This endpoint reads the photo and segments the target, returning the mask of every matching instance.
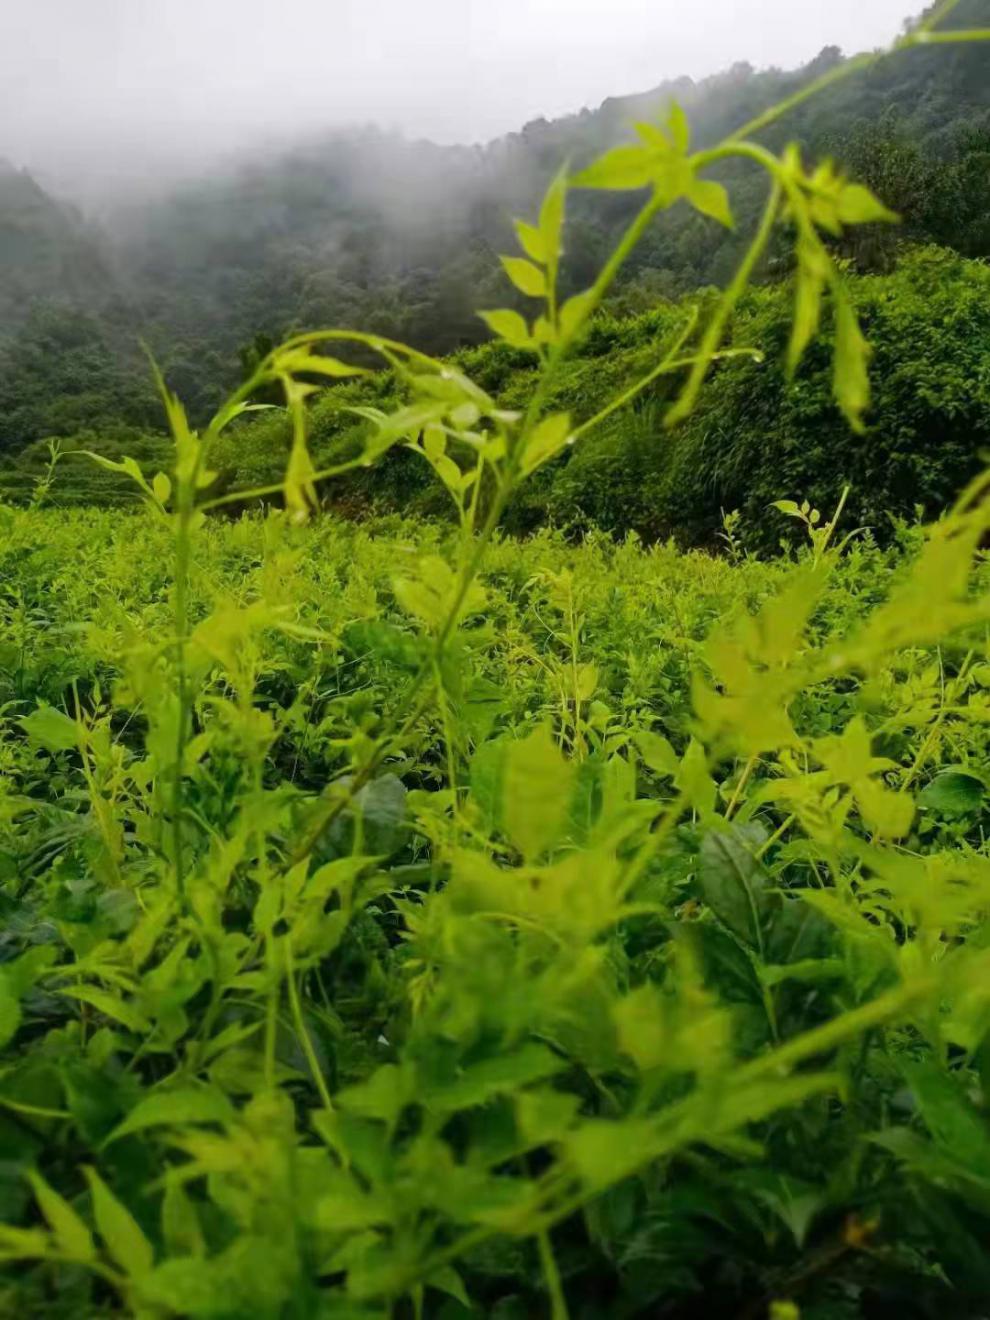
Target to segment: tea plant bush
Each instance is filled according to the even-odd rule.
[[[2,898],[0,1129],[4,1309],[21,1315],[307,1317],[713,1314],[984,1314],[989,1296],[990,1136],[986,1115],[990,870],[985,843],[990,678],[986,474],[927,530],[899,523],[895,547],[881,550],[834,509],[782,497],[766,517],[799,530],[804,548],[767,565],[745,557],[746,523],[726,514],[723,558],[542,535],[523,545],[498,538],[498,523],[524,481],[667,376],[678,385],[664,424],[691,416],[711,365],[764,347],[722,344],[750,274],[782,220],[796,239],[799,270],[788,360],[796,370],[830,299],[835,403],[856,430],[869,407],[868,345],[822,234],[886,218],[879,202],[828,164],[809,173],[794,149],[777,158],[751,140],[773,115],[699,154],[678,108],[574,178],[558,175],[505,272],[544,308],[532,321],[504,308],[485,314],[497,335],[541,364],[529,398],[510,409],[459,369],[374,336],[324,331],[278,346],[201,433],[162,386],[174,447],[171,473],[146,474],[132,457],[94,459],[135,481],[146,507],[136,513],[46,510],[44,481],[33,509],[3,511]],[[759,164],[769,179],[766,214],[739,271],[718,303],[679,326],[643,379],[593,412],[563,413],[553,391],[573,347],[651,218],[680,199],[714,222],[731,223],[729,195],[705,170],[737,155]],[[434,470],[454,509],[455,524],[306,525],[319,482],[403,446]],[[215,461],[223,434],[273,385],[283,390],[292,430],[278,513],[221,523],[209,512],[268,491],[223,491]],[[558,305],[556,279],[568,192],[577,187],[644,190],[643,209],[589,291]],[[396,399],[358,414],[369,426],[355,452],[321,471],[309,452],[307,400],[319,381],[361,374],[346,345],[377,353],[392,368]],[[901,44],[938,43],[948,2]]]

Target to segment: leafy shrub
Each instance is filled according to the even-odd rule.
[[[789,333],[788,294],[784,289],[752,292],[734,327],[737,341],[767,346],[767,363],[759,365],[741,359],[722,365],[695,413],[661,450],[655,484],[654,529],[674,531],[691,541],[711,540],[718,526],[719,510],[739,508],[757,546],[773,548],[763,511],[780,494],[809,495],[824,508],[834,505],[845,485],[851,485],[851,516],[883,535],[889,534],[891,516],[909,516],[917,505],[933,517],[951,502],[955,492],[980,470],[982,454],[990,440],[990,269],[939,249],[925,249],[905,257],[892,275],[858,278],[853,283],[856,306],[872,348],[873,397],[864,434],[851,433],[831,399],[829,344],[816,345],[793,384],[787,381],[778,353]]]

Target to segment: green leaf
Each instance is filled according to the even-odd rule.
[[[566,170],[561,170],[552,181],[544,197],[539,216],[539,233],[541,245],[544,252],[543,262],[547,264],[556,262],[560,255],[567,185]]]
[[[161,1217],[162,1233],[167,1253],[174,1256],[204,1255],[206,1248],[195,1203],[190,1197],[181,1181],[171,1178],[166,1184],[162,1205]]]
[[[395,1124],[402,1112],[414,1095],[408,1070],[395,1064],[383,1064],[374,1071],[366,1081],[350,1086],[337,1093],[336,1100],[343,1109],[363,1117],[379,1119],[391,1126]]]
[[[167,504],[171,494],[172,484],[170,478],[163,472],[157,473],[152,482],[152,490],[156,498],[162,505]]]
[[[140,1297],[147,1305],[156,1307],[156,1313],[186,1316],[215,1316],[230,1312],[231,1304],[231,1285],[229,1279],[215,1262],[195,1257],[183,1257],[165,1261],[141,1279],[137,1285]]]
[[[482,1105],[499,1095],[509,1094],[533,1082],[545,1079],[563,1070],[567,1062],[544,1046],[533,1043],[524,1046],[515,1052],[499,1054],[461,1070],[453,1080],[440,1084],[427,1084],[421,1087],[422,1101],[430,1110],[449,1113]]]
[[[500,259],[504,269],[515,287],[528,296],[538,298],[545,297],[547,290],[547,281],[544,271],[529,261],[521,258],[502,256]]]
[[[111,1134],[108,1140],[115,1141],[129,1134],[154,1127],[209,1123],[227,1124],[234,1116],[234,1109],[220,1091],[195,1088],[179,1088],[174,1090],[155,1092],[140,1100]]]
[[[627,145],[611,149],[583,171],[579,172],[572,181],[574,185],[581,188],[619,190],[637,190],[647,186],[654,180],[655,166],[650,152],[639,146]]]
[[[719,920],[752,948],[759,947],[767,897],[767,878],[765,870],[752,854],[767,838],[761,825],[752,824],[747,826],[733,826],[724,831],[709,830],[702,842],[698,867],[699,885],[705,902]]]
[[[155,1264],[152,1246],[132,1215],[107,1186],[93,1167],[85,1167],[84,1173],[89,1183],[97,1228],[110,1256],[130,1278],[138,1278],[149,1273]]]
[[[966,1094],[960,1080],[932,1061],[903,1062],[902,1069],[918,1104],[921,1115],[938,1148],[978,1176],[990,1179],[990,1130],[984,1117]]]
[[[669,112],[667,123],[674,149],[682,155],[686,155],[690,149],[691,139],[690,125],[686,114],[682,106],[677,101],[672,101]]]
[[[0,1223],[0,1260],[41,1259],[47,1254],[50,1246],[50,1238],[43,1229],[25,1229]]]
[[[881,222],[897,223],[899,217],[881,203],[869,189],[864,186],[856,184],[847,184],[841,190],[838,200],[838,217],[842,224],[847,225]]]
[[[144,1014],[135,1004],[127,1002],[120,995],[92,986],[81,985],[62,988],[59,993],[89,1004],[103,1014],[119,1022],[133,1032],[140,1033],[148,1029],[148,1022]]]
[[[728,193],[724,186],[717,182],[704,180],[695,180],[688,190],[687,197],[692,206],[701,213],[714,219],[727,228],[734,228],[734,223]]]
[[[312,348],[300,347],[279,354],[275,365],[276,371],[291,374],[316,374],[335,379],[341,379],[370,374],[367,368],[356,367],[345,363],[333,357],[313,352]]]
[[[527,256],[540,265],[546,265],[548,257],[548,249],[544,236],[539,229],[525,221],[516,219],[513,223],[520,244]]]
[[[31,714],[21,718],[20,722],[30,741],[50,751],[63,751],[75,749],[79,744],[80,731],[75,721],[60,711],[49,705],[42,704]]]
[[[795,372],[809,344],[817,332],[821,321],[822,297],[828,274],[829,264],[828,256],[821,244],[803,235],[798,242],[796,252],[798,263],[795,290],[795,301],[792,331],[788,351],[787,365],[790,375]]]
[[[984,784],[972,775],[958,769],[946,769],[939,773],[921,792],[918,797],[919,806],[940,816],[951,819],[959,818],[978,811],[983,804],[985,792]]]
[[[797,518],[803,521],[805,516],[800,507],[794,500],[779,500],[772,502],[770,506],[789,516]]]
[[[915,800],[908,794],[887,789],[881,781],[874,779],[859,780],[853,787],[854,796],[864,822],[873,834],[882,839],[899,839],[905,837],[910,831],[915,812]]]
[[[571,422],[570,415],[566,413],[557,413],[544,418],[534,429],[528,438],[521,462],[521,471],[523,475],[528,475],[562,451],[568,444],[571,432]]]
[[[54,1236],[60,1251],[74,1260],[86,1262],[95,1260],[97,1253],[90,1230],[82,1219],[63,1197],[48,1184],[38,1172],[29,1170],[26,1175],[40,1209]]]
[[[574,765],[563,757],[547,726],[542,725],[525,739],[510,741],[505,753],[502,807],[502,820],[508,837],[527,861],[534,861],[559,841],[566,823],[574,776]]]
[[[533,349],[535,345],[525,320],[518,312],[510,309],[500,309],[489,311],[482,311],[477,314],[499,338],[511,346],[522,349]]]
[[[6,969],[0,969],[0,1049],[8,1045],[20,1026],[22,1014],[19,1000],[7,976],[3,973]]]
[[[594,293],[590,289],[573,296],[564,303],[559,312],[559,323],[561,334],[565,339],[570,338],[585,320],[589,314],[594,302]]]
[[[145,493],[150,493],[150,489],[137,462],[132,458],[126,457],[119,461],[110,460],[92,451],[82,450],[80,452],[106,470],[129,476]]]
[[[633,740],[645,764],[656,774],[663,777],[673,777],[678,771],[680,759],[667,739],[650,731],[641,731],[634,735]]]
[[[870,389],[868,365],[871,354],[870,346],[862,334],[856,314],[846,295],[843,291],[836,300],[836,338],[834,384],[835,397],[851,428],[859,434],[864,430],[862,417],[870,403]]]
[[[451,1266],[446,1266],[433,1272],[425,1280],[426,1286],[443,1292],[451,1296],[467,1310],[472,1311],[471,1301],[464,1284],[458,1272]]]

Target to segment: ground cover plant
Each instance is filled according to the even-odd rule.
[[[829,308],[835,403],[855,431],[869,408],[868,346],[825,235],[893,219],[865,187],[752,141],[787,105],[698,154],[680,110],[575,176],[559,174],[504,270],[544,310],[532,321],[507,308],[485,313],[496,335],[540,364],[523,406],[507,409],[457,367],[374,336],[329,330],[276,347],[201,432],[162,384],[174,445],[171,472],[145,473],[133,457],[93,458],[138,483],[143,510],[53,512],[57,451],[31,508],[2,510],[3,703],[0,1168],[2,1299],[8,1314],[256,1317],[766,1315],[984,1314],[990,1294],[990,1131],[986,1112],[990,1051],[990,866],[985,841],[990,705],[989,474],[978,475],[927,529],[898,519],[889,545],[847,521],[848,493],[821,511],[791,494],[760,515],[801,545],[767,563],[748,557],[746,519],[725,513],[721,557],[544,533],[519,544],[498,529],[522,483],[665,377],[676,384],[664,422],[691,416],[713,363],[758,357],[764,344],[723,344],[751,271],[780,225],[795,241],[798,273],[788,365],[796,373]],[[758,163],[769,181],[765,217],[720,302],[685,317],[643,378],[587,416],[560,411],[553,385],[626,257],[657,214],[682,199],[714,223],[732,223],[729,194],[704,171],[736,156]],[[307,524],[320,482],[402,446],[432,468],[454,508],[455,523]],[[556,283],[568,195],[577,188],[643,190],[643,207],[591,289],[558,305]],[[320,471],[308,449],[308,400],[320,382],[361,375],[354,344],[388,364],[402,395],[389,410],[362,405],[359,449]],[[214,455],[273,386],[282,391],[294,431],[278,490],[219,490]],[[990,37],[942,29],[949,2],[903,39],[904,46]],[[270,492],[285,508],[226,522],[210,513]]]

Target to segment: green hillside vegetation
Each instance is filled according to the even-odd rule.
[[[148,342],[197,421],[204,421],[239,377],[242,351],[260,335],[273,339],[322,324],[345,325],[399,339],[435,355],[486,339],[475,309],[507,300],[496,257],[512,240],[512,216],[532,210],[563,159],[577,167],[631,134],[636,119],[657,117],[673,97],[686,107],[698,144],[711,144],[827,71],[843,68],[841,52],[829,48],[803,69],[755,71],[744,64],[696,84],[685,78],[557,120],[539,120],[482,148],[443,148],[369,130],[316,137],[281,155],[260,155],[205,181],[168,186],[146,203],[108,204],[101,232],[19,174],[0,175],[0,336],[31,357],[40,333],[31,316],[53,302],[101,320],[109,356],[130,375],[138,337]],[[838,83],[759,134],[772,150],[796,140],[810,159],[833,155],[903,217],[896,235],[874,226],[842,241],[841,249],[864,271],[886,270],[902,244],[937,243],[973,257],[990,256],[990,90],[979,50],[942,48],[905,51]],[[658,217],[625,268],[614,294],[619,310],[634,311],[728,280],[763,203],[762,180],[749,162],[735,160],[715,172],[732,186],[737,229],[729,233],[681,205]],[[636,208],[635,195],[588,193],[573,200],[560,288],[567,294],[586,288]],[[4,450],[64,432],[63,417],[49,415],[56,394],[77,392],[75,381],[38,394],[34,376],[0,353],[4,417],[17,416],[0,438]],[[990,19],[988,0],[963,0],[947,23],[976,28]],[[761,277],[776,278],[790,271],[790,247],[781,241],[768,253]],[[113,387],[106,391],[104,418],[127,421]]]
[[[783,359],[791,322],[792,286],[789,282],[750,291],[734,321],[733,343],[763,349],[765,361],[742,359],[717,366],[695,413],[672,433],[662,427],[663,408],[680,387],[676,376],[663,380],[534,477],[506,512],[505,527],[521,533],[549,524],[574,534],[596,528],[621,537],[631,531],[648,541],[675,538],[684,545],[718,545],[724,512],[742,514],[741,544],[750,549],[775,550],[781,529],[765,517],[770,502],[785,495],[832,507],[849,484],[849,517],[885,541],[899,519],[937,515],[980,467],[990,440],[990,272],[985,265],[934,247],[907,252],[889,275],[850,276],[847,284],[873,348],[874,393],[864,436],[851,432],[832,396],[830,343],[827,335],[813,348],[794,383],[787,380]],[[665,304],[634,318],[598,317],[576,355],[562,370],[545,403],[585,421],[649,371],[693,301]],[[428,464],[410,450],[399,450],[378,465],[329,483],[323,495],[328,508],[353,516],[399,512],[451,517]],[[96,450],[113,459],[129,452],[147,471],[164,465],[165,441],[125,428],[67,439],[47,498],[55,504],[133,502],[138,494],[126,476],[103,471],[73,449]],[[281,408],[233,426],[215,449],[216,494],[279,485],[291,439],[291,420]],[[352,408],[396,406],[401,394],[388,373],[371,381],[331,386],[311,405],[309,421],[313,459],[319,469],[358,452],[372,429]],[[502,343],[461,352],[452,361],[509,408],[523,406],[534,377],[533,358]],[[7,498],[29,499],[50,462],[49,444],[38,441],[0,474]]]

